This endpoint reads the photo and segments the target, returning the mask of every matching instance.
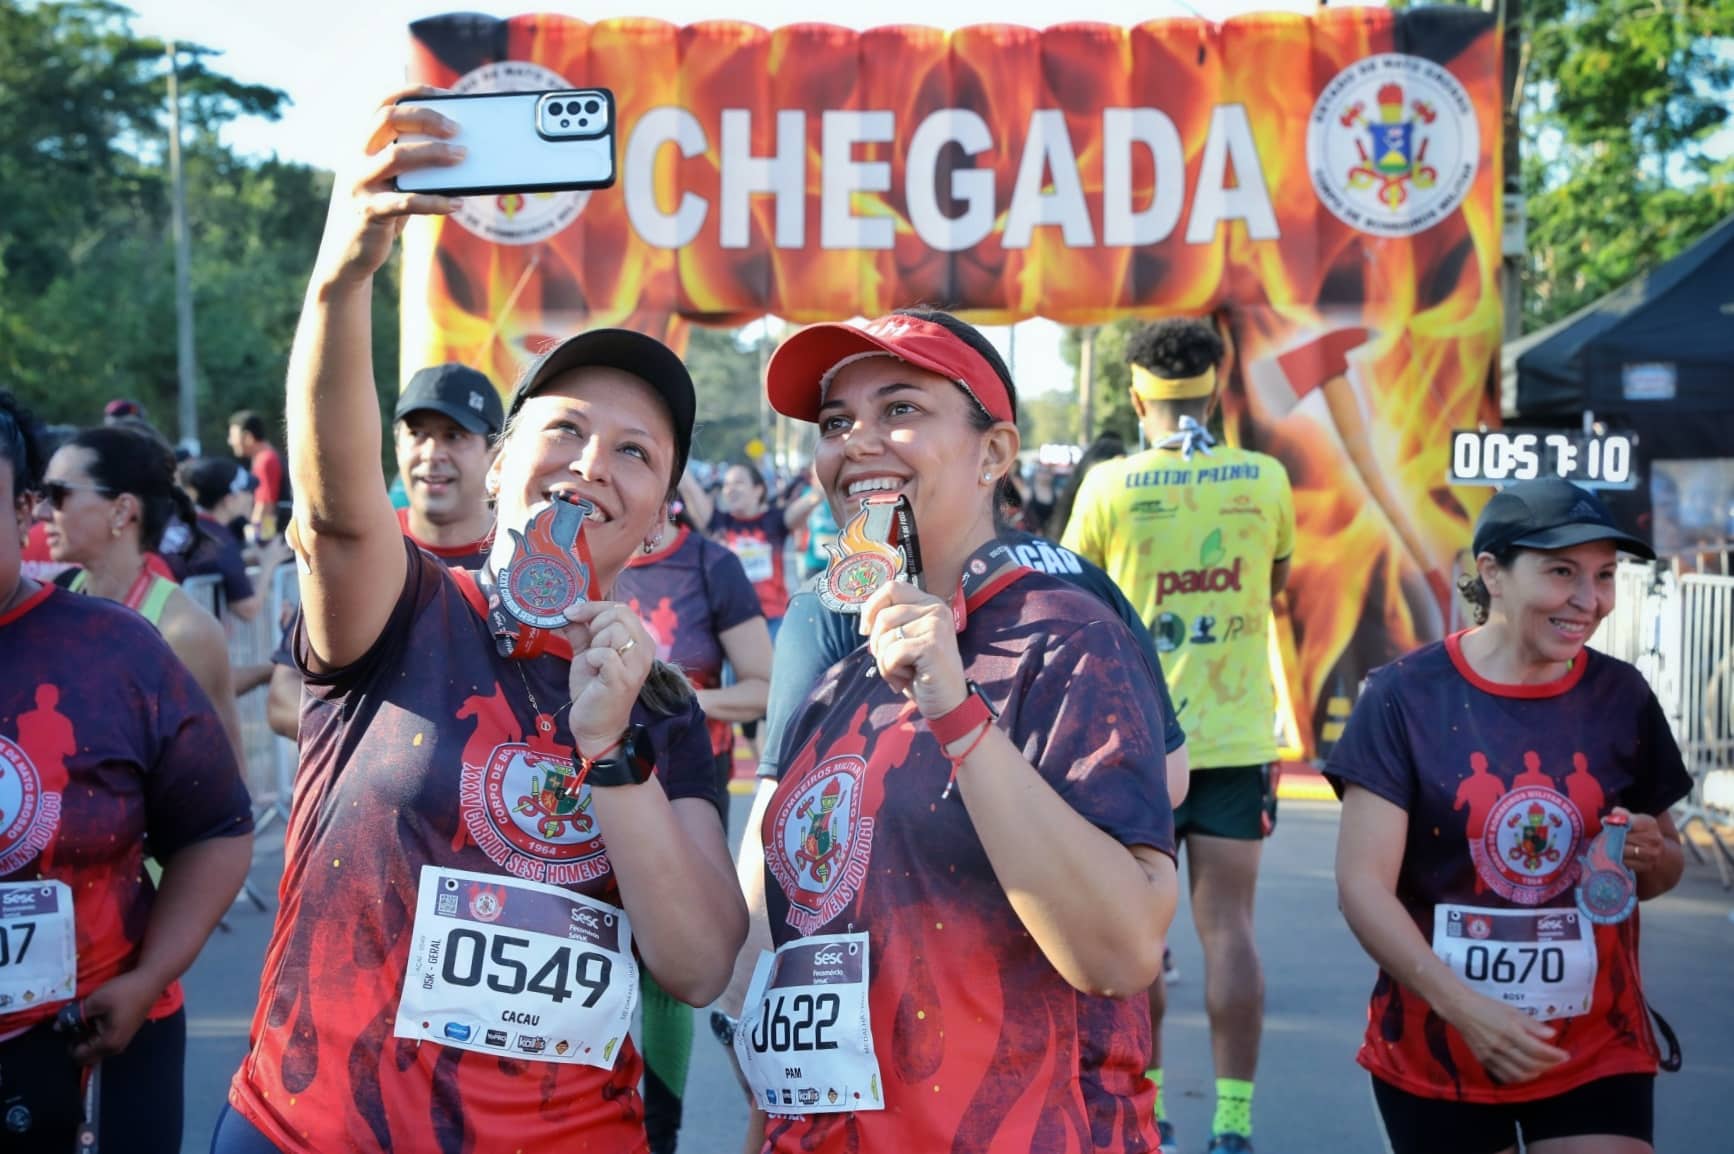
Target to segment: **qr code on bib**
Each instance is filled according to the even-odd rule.
[[[457,894],[442,894],[438,896],[436,905],[438,916],[455,916],[458,910],[459,900]]]

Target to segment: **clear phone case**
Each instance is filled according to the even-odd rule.
[[[446,139],[469,150],[460,164],[425,168],[402,174],[395,180],[398,190],[460,196],[475,193],[537,192],[605,188],[615,183],[615,104],[609,89],[591,89],[407,97],[400,105],[431,107],[460,125],[458,135]],[[404,134],[400,141],[436,139],[418,134]]]

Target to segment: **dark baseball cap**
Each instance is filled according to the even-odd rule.
[[[1513,547],[1547,550],[1562,549],[1593,541],[1608,540],[1627,552],[1654,561],[1656,553],[1647,542],[1617,527],[1608,509],[1593,492],[1555,477],[1519,482],[1495,494],[1476,522],[1473,544],[1474,554],[1498,553]]]
[[[555,345],[530,366],[516,388],[507,417],[514,417],[525,401],[559,375],[583,367],[608,367],[629,373],[645,381],[662,400],[669,411],[676,442],[675,478],[684,472],[690,449],[697,402],[690,374],[681,358],[671,348],[649,335],[625,328],[602,328],[579,333]]]
[[[393,420],[400,420],[413,411],[430,410],[446,416],[470,432],[491,438],[498,435],[504,425],[503,406],[498,392],[487,376],[472,368],[458,363],[446,363],[417,370],[398,399]]]
[[[199,508],[212,509],[226,497],[236,493],[251,493],[257,489],[258,479],[237,460],[226,457],[213,457],[186,461],[179,468],[179,478],[183,487],[192,489]]]

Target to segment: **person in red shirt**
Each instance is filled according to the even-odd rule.
[[[660,541],[691,440],[695,401],[690,375],[675,353],[651,337],[619,328],[584,331],[552,347],[520,378],[486,482],[502,523],[517,530],[556,502],[587,501],[585,575],[547,558],[507,590],[530,597],[563,584],[587,596],[563,609],[566,625],[527,635],[494,616],[518,543],[503,533],[482,572],[450,568],[403,537],[378,463],[380,424],[369,345],[373,283],[407,217],[454,212],[456,200],[395,190],[399,174],[455,162],[454,124],[432,108],[386,102],[379,108],[355,184],[339,180],[290,362],[286,400],[297,502],[288,536],[302,568],[293,658],[307,680],[299,727],[301,759],[286,838],[284,879],[249,1045],[213,1143],[215,1151],[504,1151],[638,1154],[644,1147],[639,1058],[629,1036],[642,968],[682,1002],[704,1005],[724,988],[747,922],[715,804],[708,733],[688,683],[655,659],[654,642],[630,608],[609,598],[628,559]]]
[[[1639,972],[1639,912],[1586,888],[1586,870],[1604,887],[1629,870],[1630,900],[1649,900],[1675,887],[1683,869],[1682,847],[1668,810],[1692,785],[1660,705],[1637,669],[1585,646],[1614,604],[1616,549],[1654,559],[1648,544],[1621,531],[1596,496],[1561,479],[1520,482],[1494,496],[1478,519],[1473,546],[1479,575],[1464,582],[1479,624],[1372,672],[1325,770],[1343,798],[1336,873],[1344,919],[1380,968],[1357,1061],[1371,1073],[1379,1112],[1394,1154],[1510,1154],[1520,1131],[1527,1149],[1555,1154],[1644,1154],[1652,1149],[1653,1090],[1659,1055]],[[1625,840],[1618,856],[1598,834],[1610,829]]]
[[[269,442],[265,420],[260,414],[251,410],[241,410],[230,416],[227,437],[229,447],[236,457],[246,461],[250,473],[257,479],[251,521],[260,543],[276,536],[279,528],[279,505],[288,501],[286,476],[281,455]]]
[[[42,461],[29,420],[8,392],[0,391],[0,629],[0,936],[0,1146],[10,1152],[69,1151],[81,1121],[91,1121],[131,1152],[175,1154],[181,1145],[186,1018],[179,980],[236,894],[250,864],[252,821],[247,793],[211,702],[164,642],[137,614],[105,599],[77,596],[24,575],[19,554]],[[100,1116],[86,1120],[80,1095],[86,1067],[101,1062]],[[74,1004],[94,1032],[83,1038],[55,1031],[55,1018]],[[154,886],[145,868],[146,843],[163,870]]]
[[[756,1102],[768,1112],[767,1148],[780,1154],[953,1149],[1122,1154],[1155,1149],[1154,1088],[1143,1072],[1150,1031],[1143,991],[1160,976],[1162,945],[1177,902],[1173,825],[1164,776],[1163,721],[1151,670],[1113,609],[1063,581],[1024,567],[996,531],[997,492],[1018,460],[1015,394],[1005,365],[979,332],[945,313],[905,309],[864,326],[814,325],[785,340],[768,366],[768,396],[778,412],[818,425],[815,472],[837,509],[846,510],[866,492],[905,497],[920,533],[924,587],[891,579],[859,607],[863,646],[827,671],[787,729],[782,778],[763,817],[767,909],[776,955],[762,954],[733,1044]]]
[[[734,463],[725,470],[718,501],[713,502],[709,494],[689,478],[682,478],[681,495],[693,520],[738,556],[759,597],[761,606],[773,639],[788,606],[789,592],[785,550],[792,534],[803,525],[823,497],[816,487],[785,504],[772,500],[763,474],[751,464]]]

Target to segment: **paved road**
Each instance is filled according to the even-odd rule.
[[[1256,1139],[1266,1154],[1356,1154],[1381,1150],[1365,1075],[1351,1062],[1362,1028],[1373,969],[1350,937],[1336,910],[1331,866],[1337,820],[1334,803],[1285,802],[1281,822],[1266,856],[1260,895],[1259,938],[1267,969],[1268,1012],[1255,1115]],[[1650,998],[1679,1031],[1687,1062],[1682,1073],[1662,1076],[1658,1091],[1658,1149],[1667,1153],[1734,1150],[1734,1107],[1729,1106],[1734,1069],[1734,895],[1722,890],[1711,867],[1691,865],[1677,892],[1645,906],[1644,965]],[[237,907],[228,933],[215,935],[189,977],[187,1154],[203,1154],[228,1081],[242,1057],[269,925],[268,916]],[[1203,1148],[1213,1104],[1199,952],[1184,905],[1173,943],[1183,980],[1171,991],[1166,1098],[1188,1154]],[[746,1112],[722,1053],[700,1019],[681,1149],[688,1154],[735,1154]],[[264,855],[255,875],[270,890],[278,858]],[[736,796],[736,840],[747,800]]]

